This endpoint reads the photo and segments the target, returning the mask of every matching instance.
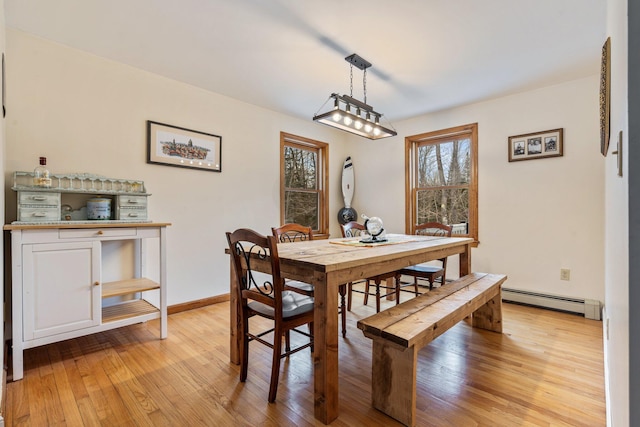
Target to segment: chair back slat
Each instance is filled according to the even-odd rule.
[[[358,237],[369,234],[366,229],[365,226],[355,221],[352,221],[345,224],[341,224],[342,237]]]
[[[244,306],[248,300],[254,300],[270,306],[277,310],[282,308],[282,296],[284,281],[281,276],[276,238],[272,236],[264,236],[250,229],[239,229],[233,232],[227,232],[226,235],[234,265],[234,269],[238,282],[238,298]],[[256,268],[258,265],[262,267],[259,272]]]
[[[417,224],[415,228],[415,234],[417,235],[438,236],[451,237],[453,228],[452,226],[439,223],[435,222],[426,222],[428,223]]]
[[[289,223],[283,225],[279,227],[272,227],[273,236],[277,238],[280,243],[286,243],[302,241],[313,240],[313,231],[311,227],[305,226],[295,223]]]

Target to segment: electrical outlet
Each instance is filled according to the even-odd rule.
[[[569,281],[570,279],[570,269],[561,269],[560,272],[560,279],[562,280]]]

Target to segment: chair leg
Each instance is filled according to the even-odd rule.
[[[240,347],[239,351],[240,355],[240,381],[245,382],[247,378],[248,368],[249,344],[249,340],[247,335],[248,329],[248,320],[246,315],[243,315],[244,322],[240,323],[240,329],[238,332],[242,338],[240,342]]]
[[[353,286],[352,282],[349,282],[347,286],[348,287],[347,294],[347,311],[351,311],[352,303],[352,295],[353,289],[352,291]]]
[[[380,279],[376,278],[375,283],[376,291],[375,295],[376,299],[376,311],[377,313],[380,312]]]
[[[291,331],[287,330],[284,335],[285,335],[285,351],[288,352],[290,351],[290,332]],[[280,339],[281,341],[281,338]]]
[[[397,276],[394,276],[395,286],[395,294],[396,304],[397,306],[400,302],[400,295],[401,285],[399,275],[395,275]]]
[[[275,401],[278,385],[279,377],[280,363],[282,348],[282,337],[283,333],[280,327],[276,327],[274,332],[273,353],[272,368],[269,392],[268,401],[272,403]],[[289,331],[285,331],[285,335],[289,335]]]
[[[370,285],[370,281],[368,278],[366,281],[365,288],[364,301],[364,305],[368,305],[369,289]]]
[[[309,333],[311,336],[311,343],[310,350],[313,354],[314,350],[314,323],[312,322],[311,321],[308,325]]]
[[[339,293],[341,298],[340,309],[341,318],[342,326],[342,335],[344,339],[346,336],[346,310],[345,297],[347,284],[344,284],[339,286]]]
[[[414,277],[414,290],[415,296],[418,296],[419,294],[418,281],[417,277]]]

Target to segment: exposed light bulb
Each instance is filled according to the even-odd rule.
[[[342,118],[342,114],[341,116],[340,112],[337,111],[333,113],[332,118],[335,122],[339,122]]]
[[[376,136],[380,135],[380,129],[378,127],[374,127],[376,128],[373,128],[373,134]]]
[[[346,107],[346,114],[344,118],[344,124],[348,126],[350,126],[351,125],[353,121],[351,117],[350,118],[351,113],[351,109],[349,104],[347,104]]]
[[[372,126],[368,123],[366,123],[364,127],[364,130],[368,133],[372,131]]]
[[[356,129],[360,130],[363,126],[363,124],[361,120],[359,119],[355,121],[354,125]]]

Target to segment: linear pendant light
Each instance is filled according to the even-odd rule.
[[[366,103],[366,71],[372,64],[361,57],[354,53],[344,59],[351,64],[351,71],[350,75],[351,81],[351,92],[349,96],[336,93],[332,93],[328,99],[313,117],[314,121],[373,140],[380,139],[397,135],[397,133],[389,123],[387,128],[380,123],[383,114],[376,112],[371,106]],[[358,100],[353,97],[353,65],[363,71],[364,102]],[[325,107],[331,100],[331,108],[324,112],[320,113]]]

